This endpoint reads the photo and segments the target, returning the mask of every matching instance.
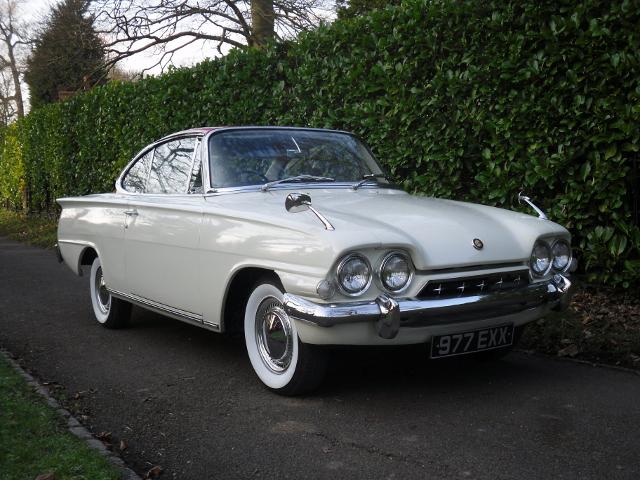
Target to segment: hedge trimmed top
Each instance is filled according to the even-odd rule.
[[[294,43],[274,45],[264,50],[233,51],[225,57],[135,83],[112,83],[62,103],[33,111],[26,119],[3,130],[0,160],[0,200],[19,207],[23,190],[28,189],[30,209],[53,209],[55,197],[111,190],[117,174],[140,147],[172,131],[202,125],[291,125],[338,128],[356,132],[368,142],[383,163],[407,189],[423,194],[466,199],[513,208],[520,189],[535,198],[551,218],[571,229],[579,256],[590,272],[609,283],[626,285],[640,278],[640,233],[631,197],[638,187],[637,168],[640,145],[640,6],[637,1],[543,1],[416,0],[360,18],[340,21],[305,35]]]

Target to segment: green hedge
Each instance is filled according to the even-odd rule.
[[[20,206],[19,190],[29,188],[31,209],[52,209],[55,197],[111,190],[118,172],[139,148],[171,131],[199,125],[280,124],[343,128],[363,135],[383,163],[408,190],[425,194],[464,199],[513,208],[520,189],[536,199],[552,218],[572,230],[579,257],[593,277],[615,285],[627,286],[640,280],[640,231],[632,212],[632,163],[638,160],[640,147],[640,10],[639,1],[551,1],[415,0],[364,17],[341,21],[303,36],[295,43],[275,45],[263,51],[232,51],[228,56],[137,83],[112,83],[61,103],[32,112],[27,118],[2,132],[1,169],[9,173],[0,181],[0,200]]]

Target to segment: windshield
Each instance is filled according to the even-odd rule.
[[[382,171],[366,147],[356,138],[348,134],[338,132],[288,129],[263,129],[256,128],[224,131],[211,136],[209,142],[209,159],[212,188],[233,187],[251,185],[263,185],[270,182],[285,183],[280,181],[294,177],[302,177],[296,181],[323,182],[357,182],[363,179],[365,175],[381,175]],[[379,180],[386,183],[384,179]]]

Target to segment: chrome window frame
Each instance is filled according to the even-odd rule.
[[[202,156],[203,162],[203,168],[206,163],[207,177],[207,188],[205,188],[205,195],[228,193],[237,193],[251,191],[259,191],[263,184],[237,186],[231,187],[214,187],[212,184],[209,169],[209,141],[212,136],[231,131],[279,130],[300,131],[305,131],[342,134],[349,136],[357,140],[365,149],[383,174],[387,175],[387,173],[380,164],[366,143],[356,135],[348,131],[329,129],[301,127],[259,126],[242,126],[238,127],[226,127],[217,129],[207,133],[203,139],[205,146],[202,150],[207,152]],[[279,184],[268,189],[270,190],[281,190],[306,188],[351,188],[354,182],[329,182],[325,183],[319,182],[311,182],[309,183],[301,182],[297,183]],[[399,185],[391,184],[378,184],[373,183],[360,188],[388,188],[398,190],[403,190]]]
[[[151,154],[151,159],[149,165],[145,174],[144,183],[144,188],[146,189],[147,182],[150,174],[151,168],[155,154],[155,146],[152,148],[148,148],[146,147],[134,157],[134,159],[129,163],[116,182],[116,191],[118,191],[119,185],[123,191],[128,194],[142,194],[146,192],[133,192],[128,190],[124,187],[123,182],[130,171],[137,163],[143,159],[146,155]]]
[[[202,155],[200,155],[201,159],[197,159],[197,153],[201,153],[202,147],[202,136],[197,136],[196,138],[190,171],[188,178],[187,183],[186,193],[190,195],[201,195],[204,193],[205,189],[204,179],[202,171]],[[191,182],[193,178],[193,172],[199,160],[200,162],[200,166],[202,189],[202,193],[196,193],[191,191]],[[198,150],[200,147],[200,151]]]
[[[116,192],[128,195],[135,196],[143,195],[148,196],[165,196],[204,195],[200,194],[189,193],[189,186],[191,177],[196,160],[195,158],[197,150],[198,141],[202,141],[204,135],[200,134],[195,134],[191,132],[179,132],[179,133],[167,136],[146,146],[138,152],[123,170],[115,182]],[[122,183],[124,179],[132,167],[145,155],[153,150],[155,155],[155,149],[159,146],[166,143],[187,138],[195,138],[194,150],[192,156],[191,169],[190,169],[184,192],[180,193],[164,193],[134,192],[125,189]],[[151,167],[153,162],[152,158],[145,182],[145,190],[150,175]],[[205,162],[202,162],[202,148],[200,154],[203,168]],[[204,175],[203,177],[203,190],[204,188]]]
[[[188,131],[178,132],[164,137],[142,148],[125,167],[115,183],[117,193],[133,196],[143,195],[152,196],[186,196],[201,195],[205,197],[214,197],[220,195],[243,193],[260,191],[262,185],[255,185],[232,187],[225,187],[215,188],[211,186],[211,179],[209,165],[209,140],[211,136],[228,131],[240,130],[271,129],[301,131],[313,131],[346,134],[359,140],[367,151],[372,157],[382,172],[386,174],[366,143],[353,133],[341,130],[299,127],[265,127],[248,126],[244,127],[225,127],[217,128],[207,132],[196,132]],[[187,184],[187,192],[183,194],[155,194],[143,192],[131,192],[123,188],[122,181],[135,162],[143,155],[165,142],[186,137],[195,137],[201,141],[200,157],[202,173],[203,193],[189,193]],[[269,191],[311,189],[351,189],[353,182],[307,183],[301,182],[299,183],[288,183],[276,185],[270,188]],[[370,183],[362,186],[357,190],[386,189],[405,191],[401,186],[393,183],[385,184]]]

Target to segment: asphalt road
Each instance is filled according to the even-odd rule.
[[[0,238],[0,343],[43,382],[57,382],[92,432],[112,431],[114,445],[124,438],[129,447],[122,456],[138,473],[160,464],[164,470],[162,478],[197,479],[258,478],[447,478],[587,479],[640,478],[640,375],[515,352],[502,361],[480,364],[467,363],[452,365],[425,361],[424,349],[336,351],[329,378],[319,392],[306,398],[282,398],[263,389],[252,372],[242,342],[137,309],[130,329],[110,332],[96,324],[91,317],[87,278],[76,278],[66,267],[57,263],[53,253]]]

